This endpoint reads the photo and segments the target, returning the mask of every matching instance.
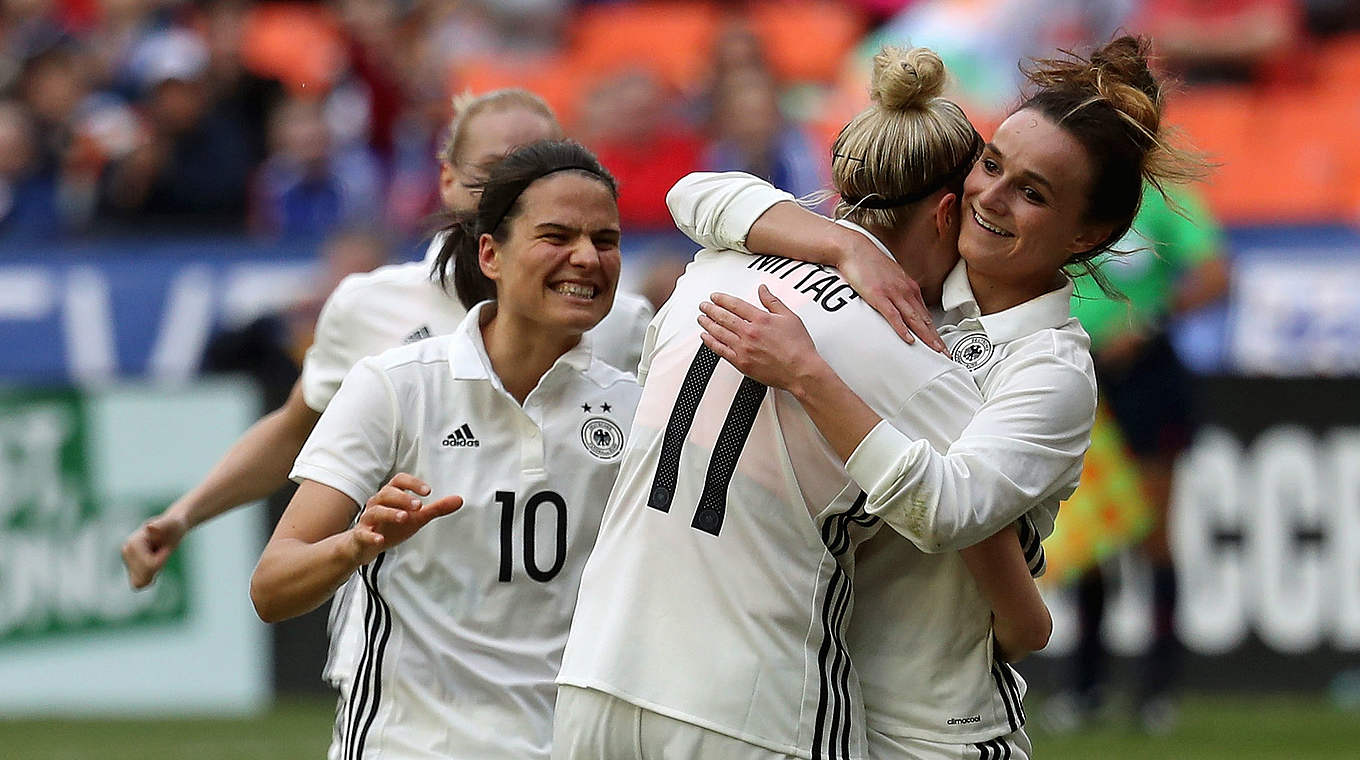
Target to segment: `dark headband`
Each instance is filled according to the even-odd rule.
[[[923,199],[963,178],[971,169],[981,152],[983,145],[982,137],[974,130],[970,148],[958,165],[954,167],[934,183],[924,188],[905,195],[886,197],[876,194],[855,197],[842,195],[842,201],[856,208],[869,209],[889,209],[907,205]],[[854,160],[863,160],[847,156],[838,156]]]
[[[523,192],[535,182],[547,176],[558,172],[575,170],[584,172],[597,178],[607,186],[611,183],[594,167],[582,161],[566,161],[559,164],[551,165],[539,174],[527,180],[513,195],[509,195],[504,203],[502,208],[496,209],[496,213],[491,217],[495,221],[482,232],[493,233],[498,229],[505,216]]]

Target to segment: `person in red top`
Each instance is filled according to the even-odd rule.
[[[618,179],[620,195],[618,203],[621,222],[626,229],[670,230],[673,226],[665,201],[665,194],[677,180],[700,167],[701,141],[697,133],[667,111],[667,103],[662,84],[648,71],[639,68],[627,70],[598,84],[591,92],[583,106],[581,124],[584,141]]]

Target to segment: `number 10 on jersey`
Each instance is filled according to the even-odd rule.
[[[541,491],[529,497],[524,505],[522,550],[524,572],[533,580],[539,582],[550,582],[563,568],[566,556],[567,509],[564,497],[553,491]],[[495,498],[501,508],[499,582],[511,582],[513,574],[512,569],[515,546],[514,531],[516,504],[516,494],[512,491],[496,491]],[[555,553],[551,566],[546,569],[539,568],[536,552],[538,524],[540,509],[546,504],[554,506],[555,518]]]

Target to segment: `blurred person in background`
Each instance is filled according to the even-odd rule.
[[[1193,378],[1179,358],[1167,331],[1176,318],[1225,298],[1231,277],[1222,232],[1199,196],[1180,188],[1168,200],[1149,187],[1132,230],[1114,249],[1125,253],[1111,257],[1100,266],[1104,276],[1127,298],[1126,302],[1106,296],[1090,275],[1077,280],[1071,308],[1090,336],[1101,398],[1113,414],[1137,466],[1143,493],[1155,516],[1154,528],[1139,547],[1152,568],[1153,642],[1141,664],[1133,703],[1143,728],[1155,732],[1170,731],[1176,719],[1172,693],[1182,657],[1174,626],[1178,586],[1167,534],[1175,461],[1192,442],[1197,427]],[[1105,578],[1098,565],[1077,583],[1079,638],[1074,658],[1074,691],[1057,696],[1050,707],[1050,717],[1056,728],[1073,730],[1094,716],[1105,702],[1107,652],[1102,639],[1106,594]]]
[[[53,237],[60,233],[64,225],[58,202],[57,179],[53,166],[42,163],[33,121],[26,109],[18,101],[0,101],[0,240],[27,239]]]
[[[1141,31],[1155,39],[1161,62],[1170,72],[1190,84],[1265,81],[1286,75],[1294,63],[1292,54],[1303,36],[1304,10],[1299,0],[1146,0],[1134,23]]]
[[[619,207],[624,229],[665,230],[672,226],[664,195],[676,180],[700,166],[701,140],[676,113],[659,80],[652,72],[640,67],[627,67],[597,83],[590,91],[582,107],[580,130],[583,142],[592,148],[619,181],[620,191]]]
[[[298,379],[306,352],[313,342],[315,328],[322,307],[336,287],[350,275],[369,272],[391,262],[392,247],[389,241],[375,232],[357,228],[345,228],[329,235],[320,245],[315,289],[281,311],[267,313],[243,325],[217,331],[207,345],[200,369],[206,373],[244,373],[255,381],[261,392],[263,411],[275,409],[285,403],[291,389]]]
[[[256,232],[287,237],[319,237],[336,228],[380,222],[383,186],[380,165],[365,145],[357,144],[336,146],[323,115],[321,102],[294,96],[280,103],[271,116],[271,154],[255,175],[252,194],[251,226]]]
[[[246,138],[252,163],[257,164],[265,159],[269,149],[270,116],[286,96],[280,80],[259,74],[247,68],[242,59],[242,39],[249,10],[255,3],[250,0],[202,0],[198,3],[199,13],[194,20],[194,27],[200,29],[209,51],[206,78],[215,113],[239,125]]]
[[[103,178],[99,205],[101,222],[117,227],[141,226],[150,223],[172,228],[236,230],[244,227],[248,176],[251,166],[249,144],[241,125],[213,113],[207,81],[208,49],[196,35],[178,28],[150,36],[135,49],[132,62],[143,94],[140,102],[145,122],[144,141],[136,149],[108,167]]]
[[[769,69],[745,66],[725,70],[713,81],[709,122],[710,136],[702,157],[703,168],[713,171],[742,171],[762,178],[800,198],[826,188],[826,168],[808,135],[796,125],[786,120],[780,110],[778,86]]]

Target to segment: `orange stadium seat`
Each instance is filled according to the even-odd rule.
[[[830,83],[835,80],[846,56],[862,38],[866,30],[863,17],[841,3],[822,0],[784,0],[755,5],[749,14],[754,31],[760,37],[776,75],[786,81],[814,81]]]
[[[1216,165],[1206,179],[1204,189],[1210,206],[1220,218],[1233,219],[1243,214],[1251,215],[1253,208],[1249,178],[1252,160],[1250,141],[1251,129],[1252,91],[1244,87],[1198,89],[1178,94],[1168,102],[1166,122],[1180,130],[1186,143],[1205,154]]]
[[[304,91],[310,88],[319,95],[326,91],[345,64],[345,52],[338,21],[330,9],[322,5],[283,3],[262,3],[249,9],[242,34],[242,59],[246,66],[257,73],[277,78],[295,91]]]
[[[466,91],[481,93],[500,88],[513,87],[525,88],[539,94],[557,114],[564,123],[570,123],[589,79],[569,57],[559,55],[542,58],[508,61],[502,57],[479,58],[461,63],[450,72],[450,92],[455,94]]]
[[[635,4],[586,8],[573,22],[568,35],[572,58],[577,71],[589,77],[598,77],[632,64],[645,66],[659,76],[667,85],[682,91],[691,90],[706,74],[710,52],[720,19],[720,12],[713,4],[702,2],[648,2]]]

